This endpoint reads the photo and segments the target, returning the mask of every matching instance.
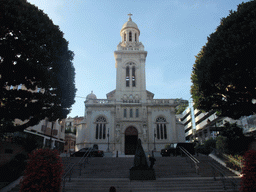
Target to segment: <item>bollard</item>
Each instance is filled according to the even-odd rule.
[[[116,159],[118,156],[118,151],[116,151]]]

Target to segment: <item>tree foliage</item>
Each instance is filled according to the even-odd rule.
[[[66,118],[74,101],[76,89],[74,80],[75,72],[72,62],[74,54],[68,48],[68,42],[64,39],[63,35],[58,26],[54,25],[51,19],[44,13],[35,6],[30,4],[25,0],[1,0],[0,5],[0,91],[0,103],[1,125],[7,122],[13,121],[14,119],[27,120],[23,125],[13,126],[2,126],[0,132],[8,132],[21,131],[30,126],[36,125],[41,120],[47,117],[52,121],[59,119]],[[16,87],[23,85],[26,89],[20,89]]]
[[[212,152],[212,148],[216,148],[216,140],[212,138],[209,139],[204,141],[203,144],[198,144],[195,148],[196,152],[199,153],[205,154],[208,155]]]
[[[216,148],[219,152],[224,153],[228,153],[227,141],[227,137],[226,137],[219,135],[216,139]]]
[[[188,107],[188,100],[186,103],[182,103],[176,107],[176,114],[180,114],[184,112],[183,111]]]
[[[222,18],[220,23],[215,32],[208,37],[208,41],[198,54],[196,58],[191,77],[192,82],[191,93],[195,104],[195,108],[205,111],[213,109],[217,110],[219,116],[228,116],[235,119],[244,116],[253,114],[256,110],[256,105],[252,102],[256,97],[256,35],[256,0],[238,5],[237,11],[230,11],[230,14],[226,18]]]
[[[227,122],[224,124],[224,128],[220,131],[219,135],[225,138],[223,141],[223,145],[226,147],[225,152],[229,154],[242,154],[246,151],[247,151],[249,144],[253,141],[253,137],[246,137],[243,133],[243,129],[239,127],[236,123],[231,123]]]

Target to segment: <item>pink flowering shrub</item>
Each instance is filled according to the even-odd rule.
[[[34,150],[30,155],[29,153],[29,158],[24,177],[21,181],[20,183],[21,185],[20,192],[56,192],[60,191],[61,185],[61,178],[63,171],[62,167],[63,167],[62,163],[57,150],[44,149],[40,149],[38,150]]]
[[[255,192],[256,190],[256,151],[254,150],[248,150],[244,155],[243,167],[242,171],[241,186],[240,191],[245,192]]]

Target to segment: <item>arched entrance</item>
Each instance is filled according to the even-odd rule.
[[[125,154],[128,155],[134,155],[136,150],[137,141],[138,137],[138,132],[136,128],[131,126],[127,128],[125,132]]]

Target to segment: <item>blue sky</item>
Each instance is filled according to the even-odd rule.
[[[116,73],[114,56],[114,52],[118,44],[121,40],[120,33],[122,26],[128,19],[127,13],[133,13],[132,19],[138,26],[140,30],[140,40],[148,53],[146,60],[146,82],[147,90],[155,94],[155,99],[168,98],[181,98],[189,100],[191,96],[190,93],[192,67],[195,61],[195,57],[207,41],[207,36],[214,32],[220,23],[220,19],[227,16],[231,9],[236,10],[238,4],[242,3],[242,0],[119,0],[27,0],[32,4],[36,5],[40,9],[44,11],[60,29],[64,33],[64,37],[69,43],[69,49],[75,53],[73,62],[75,69],[76,75],[75,79],[77,91],[76,95],[82,97],[86,97],[92,90],[96,95],[98,99],[106,99],[106,94],[116,88]],[[73,117],[77,115],[84,116],[84,99],[76,97],[76,101],[69,116]]]

